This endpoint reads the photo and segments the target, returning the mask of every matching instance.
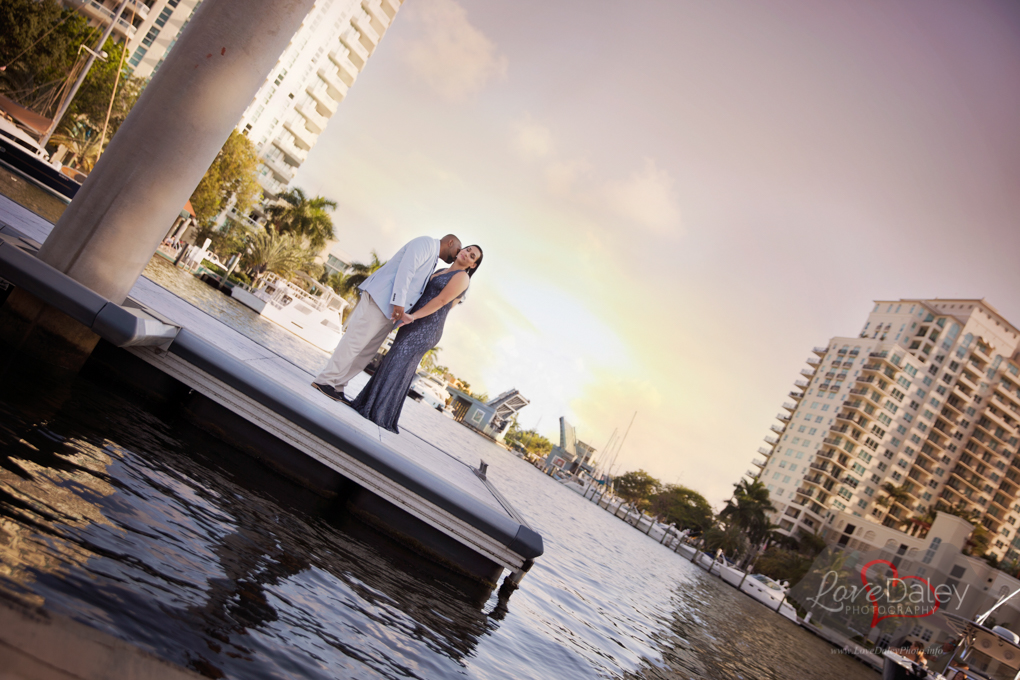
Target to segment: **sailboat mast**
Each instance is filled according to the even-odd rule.
[[[40,147],[45,148],[67,110],[70,104],[91,68],[97,55],[101,52],[103,46],[111,34],[116,23],[120,18],[129,0],[122,0],[101,38],[95,50],[89,50],[89,57],[74,84],[63,100],[47,131],[40,141]]]

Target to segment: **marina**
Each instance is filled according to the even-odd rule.
[[[391,434],[309,388],[313,374],[270,351],[143,277],[133,287],[126,309],[109,303],[34,260],[27,251],[46,238],[47,224],[8,202],[19,228],[6,224],[0,232],[0,277],[46,299],[89,326],[112,344],[98,354],[111,373],[155,399],[175,402],[205,427],[292,479],[329,498],[339,497],[366,518],[447,565],[494,588],[504,568],[510,572],[504,582],[505,593],[512,591],[543,550],[541,538],[505,500],[486,477],[481,458],[474,468],[437,450]],[[131,346],[129,353],[113,348]]]

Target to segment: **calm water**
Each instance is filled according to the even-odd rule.
[[[92,625],[210,677],[281,678],[876,678],[876,674],[684,560],[499,448],[484,451],[491,480],[544,536],[546,551],[504,609],[494,595],[483,601],[421,560],[264,470],[250,460],[159,409],[140,405],[135,398],[86,377],[60,388],[6,374],[0,382],[0,589]],[[278,329],[269,327],[259,340],[272,347]],[[247,333],[257,333],[261,320],[253,315]],[[317,349],[300,361],[321,361]]]

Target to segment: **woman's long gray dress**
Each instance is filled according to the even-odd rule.
[[[433,313],[399,329],[394,342],[374,375],[352,403],[352,407],[363,416],[390,431],[399,433],[397,425],[403,404],[420,362],[426,352],[437,345],[442,336],[446,317],[457,298]],[[429,281],[421,297],[409,312],[413,314],[438,295],[456,272],[448,271],[437,275]]]

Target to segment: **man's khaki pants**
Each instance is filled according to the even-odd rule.
[[[362,292],[361,298],[348,321],[346,330],[322,372],[315,379],[316,383],[330,385],[342,392],[349,380],[358,374],[368,365],[388,334],[394,328],[394,323],[386,317],[368,293]]]

